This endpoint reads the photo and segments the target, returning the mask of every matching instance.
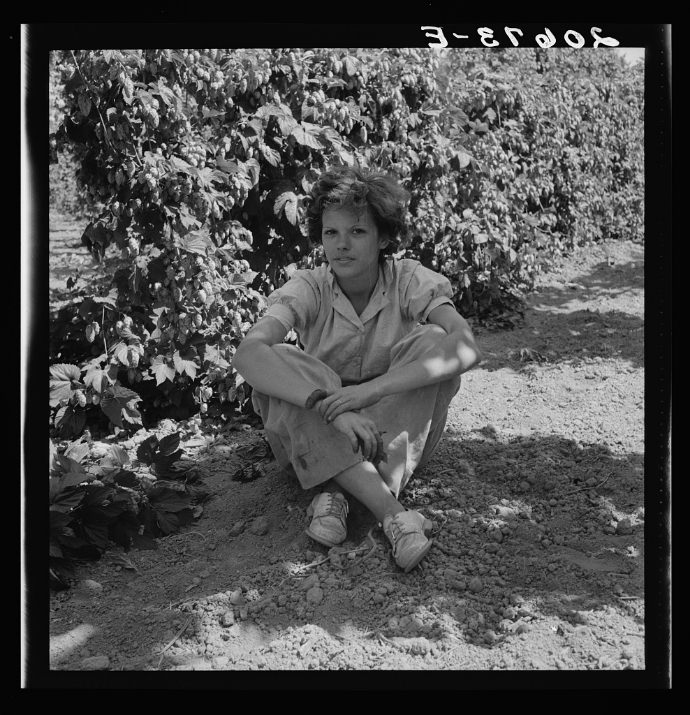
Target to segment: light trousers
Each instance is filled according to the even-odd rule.
[[[426,462],[439,442],[445,426],[449,404],[459,389],[461,380],[460,376],[442,382],[384,397],[373,405],[359,411],[373,420],[382,436],[387,461],[378,463],[377,470],[396,498],[417,468]],[[308,410],[277,398],[267,396],[254,389],[252,399],[254,408],[263,421],[267,440],[278,463],[289,472],[291,466],[302,487],[308,489],[324,483],[364,459],[359,451],[354,452],[349,439],[334,427],[325,423],[316,409]],[[342,386],[340,377],[327,365],[294,346],[280,344],[273,347],[288,364],[317,388],[332,391]],[[417,327],[392,347],[390,355],[390,369],[407,364],[420,358],[447,335],[440,326],[430,324]]]

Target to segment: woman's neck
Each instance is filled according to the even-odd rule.
[[[378,282],[379,269],[377,264],[376,271],[372,276],[368,276],[363,279],[353,281],[341,282],[336,276],[336,281],[343,292],[354,306],[358,313],[367,305],[375,289]]]

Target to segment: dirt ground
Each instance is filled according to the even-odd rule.
[[[347,542],[329,551],[305,535],[306,510],[313,494],[282,473],[270,457],[260,431],[240,431],[194,422],[162,421],[154,431],[159,437],[181,429],[187,458],[199,461],[211,496],[197,521],[179,533],[159,540],[157,550],[124,552],[115,545],[99,562],[80,565],[73,588],[50,595],[50,670],[170,671],[223,670],[478,670],[638,670],[645,670],[644,335],[644,251],[640,245],[617,241],[581,251],[541,278],[518,328],[502,330],[474,329],[486,360],[463,378],[463,385],[451,406],[445,435],[431,462],[412,479],[401,499],[406,506],[420,510],[434,522],[434,545],[421,567],[406,575],[396,568],[381,529],[361,505],[352,502]],[[56,217],[51,226],[51,302],[59,301],[66,277],[84,257],[73,227]],[[113,438],[91,444],[95,461],[113,441],[128,449],[136,471],[147,471],[136,462],[136,445],[150,433],[142,430],[132,439]],[[246,483],[231,480],[237,469],[260,461],[266,475]]]

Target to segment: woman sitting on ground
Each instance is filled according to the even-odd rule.
[[[308,535],[328,547],[341,543],[346,539],[347,492],[372,511],[390,542],[395,561],[406,573],[417,565],[430,549],[431,522],[418,512],[406,509],[397,498],[416,468],[428,460],[444,430],[449,403],[460,387],[460,376],[480,362],[480,354],[467,321],[456,312],[448,279],[413,260],[390,256],[398,248],[409,194],[391,176],[350,167],[337,167],[322,174],[312,189],[308,211],[309,236],[316,243],[322,243],[327,263],[310,270],[299,270],[268,298],[268,310],[243,339],[232,364],[253,388],[253,405],[263,421],[268,442],[283,469],[293,469],[303,489],[321,488],[310,504]],[[297,332],[303,349],[283,343],[290,330]]]

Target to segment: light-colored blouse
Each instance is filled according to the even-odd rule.
[[[426,320],[433,309],[443,304],[453,305],[452,290],[449,280],[412,259],[397,259],[389,257],[379,269],[378,281],[366,307],[359,317],[337,282],[329,266],[325,264],[311,270],[299,270],[281,287],[267,297],[268,308],[265,314],[278,319],[288,331],[294,329],[305,351],[331,367],[341,378],[344,385],[357,383],[371,379],[386,372],[390,364],[390,350],[401,338]]]

